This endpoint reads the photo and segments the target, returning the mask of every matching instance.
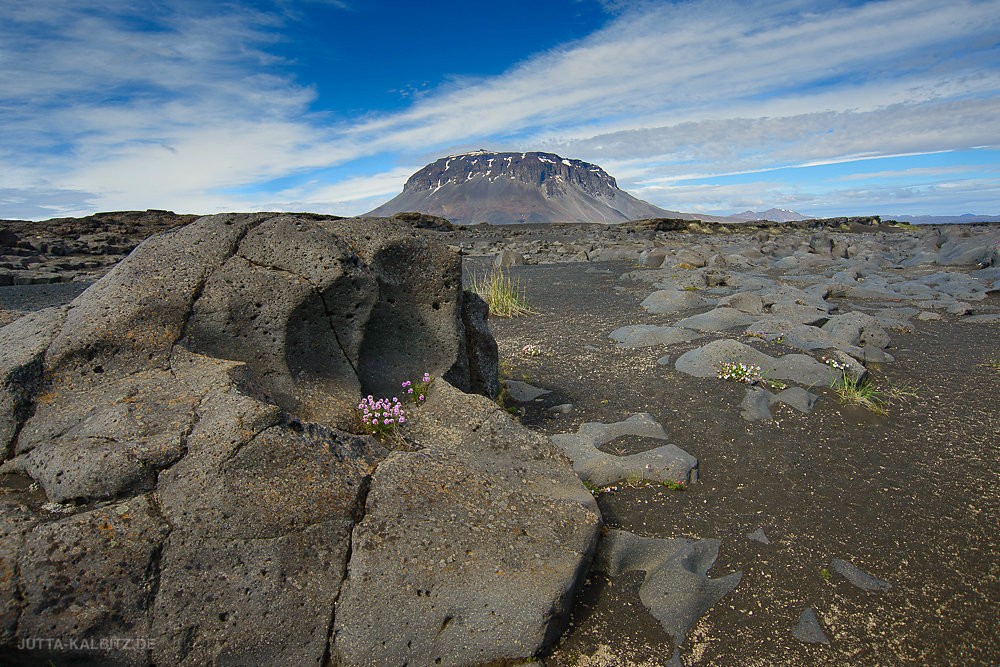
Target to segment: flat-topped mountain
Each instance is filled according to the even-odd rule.
[[[560,222],[592,222],[613,223],[642,218],[663,217],[695,217],[662,209],[639,199],[618,188],[616,180],[597,165],[544,152],[502,153],[482,151],[442,158],[424,167],[409,178],[401,194],[366,215],[385,216],[404,211],[415,211],[444,217],[455,223],[468,224],[487,222],[494,224]]]

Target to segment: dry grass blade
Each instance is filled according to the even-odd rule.
[[[897,401],[908,401],[909,399],[918,398],[919,394],[916,387],[907,383],[902,383],[897,385],[891,385],[886,392],[890,400]]]
[[[527,302],[522,285],[519,280],[515,281],[506,273],[502,267],[493,267],[481,276],[472,275],[470,288],[481,296],[489,304],[490,314],[502,317],[509,317],[532,313],[531,309]]]

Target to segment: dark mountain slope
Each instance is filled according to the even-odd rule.
[[[404,211],[415,211],[444,217],[456,223],[473,224],[486,221],[495,224],[553,222],[591,222],[614,223],[633,219],[657,217],[680,217],[693,220],[696,216],[665,210],[638,199],[618,188],[616,180],[596,165],[543,152],[506,153],[478,152],[441,158],[420,170],[408,179],[401,194],[369,213],[373,216],[385,216]]]

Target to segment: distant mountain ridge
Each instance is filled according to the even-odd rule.
[[[597,165],[544,152],[495,152],[481,151],[441,158],[419,170],[407,180],[402,193],[365,215],[384,216],[406,211],[413,211],[444,217],[458,224],[490,223],[497,224],[559,222],[590,222],[615,223],[642,218],[669,217],[694,219],[698,216],[662,209],[637,198],[620,189],[615,179]]]
[[[910,215],[888,216],[882,216],[885,218],[913,224],[938,224],[961,223],[990,222],[1000,222],[1000,216],[996,215],[986,215],[964,214],[956,216]]]
[[[409,177],[400,194],[364,215],[373,216],[389,216],[404,212],[415,212],[443,217],[456,224],[476,224],[482,222],[498,224],[573,222],[613,223],[659,218],[728,223],[764,220],[781,223],[808,220],[809,216],[788,209],[772,208],[762,211],[749,210],[730,215],[695,214],[664,209],[637,198],[618,187],[617,180],[598,165],[545,152],[496,152],[481,150],[443,157],[425,166]],[[920,224],[938,224],[956,222],[998,222],[1000,217],[967,214],[960,216],[881,216],[885,218]]]
[[[725,216],[724,220],[735,221],[743,221],[766,220],[777,222],[790,222],[808,219],[808,217],[794,211],[786,209],[771,208],[763,212],[747,211],[729,216]]]

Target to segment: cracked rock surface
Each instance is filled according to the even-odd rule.
[[[482,397],[466,397],[447,385],[431,387],[426,412],[419,414],[411,432],[428,446],[417,452],[394,452],[373,475],[363,521],[355,525],[350,566],[337,603],[333,647],[345,664],[484,664],[512,656],[531,657],[539,647],[554,642],[563,627],[554,621],[568,616],[579,584],[596,548],[600,519],[595,500],[578,481],[559,451],[544,438],[511,422],[497,405]]]
[[[474,392],[497,394],[497,351],[479,298],[462,290],[460,256],[413,227],[388,221],[266,214],[227,214],[201,218],[185,227],[150,238],[68,306],[38,311],[0,330],[0,410],[3,414],[0,523],[0,654],[10,654],[24,637],[145,637],[153,641],[150,650],[101,654],[95,658],[128,664],[320,664],[334,656],[344,664],[457,664],[530,657],[563,629],[574,592],[594,552],[600,520],[594,502],[559,451]],[[437,379],[426,405],[413,409],[405,439],[356,436],[355,408],[363,394],[388,395],[426,371]],[[396,625],[392,652],[381,652],[386,622],[409,605],[414,623]],[[41,651],[31,659],[95,659],[90,652]]]

